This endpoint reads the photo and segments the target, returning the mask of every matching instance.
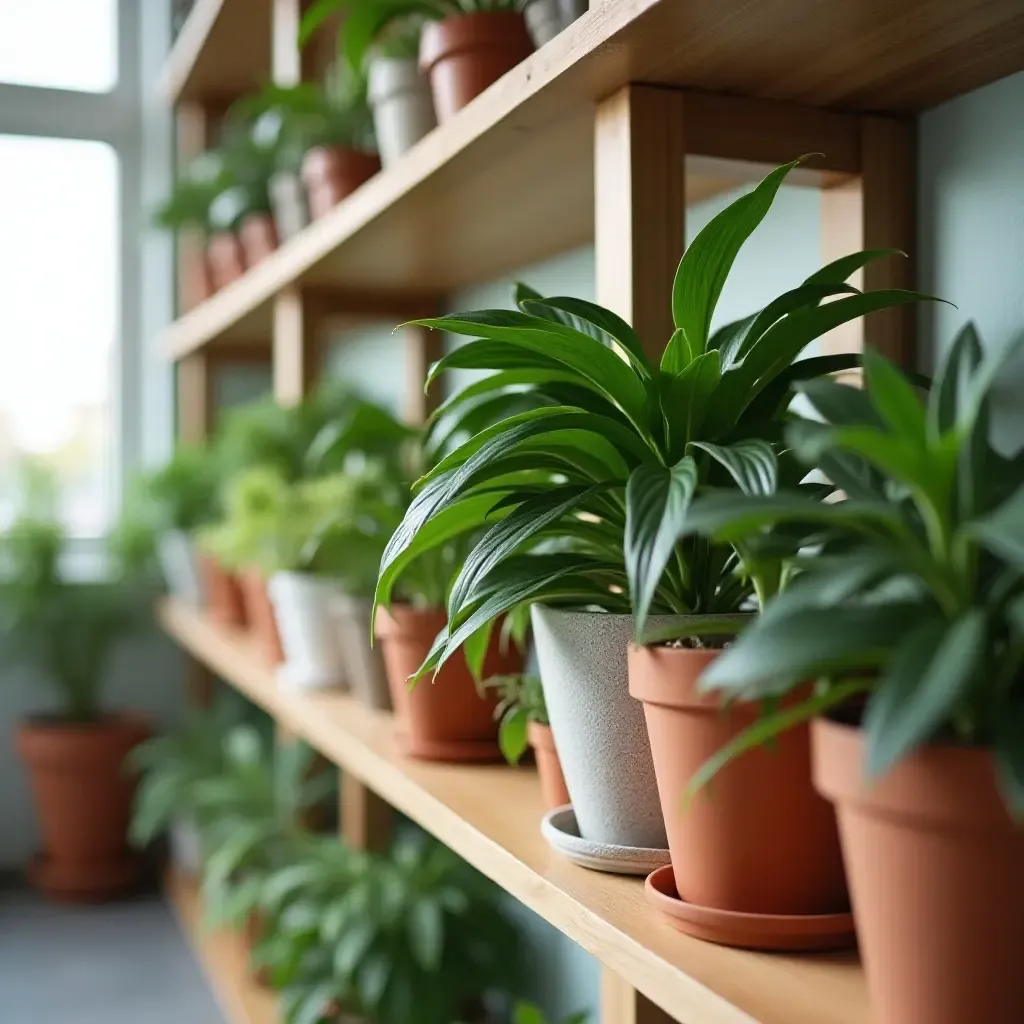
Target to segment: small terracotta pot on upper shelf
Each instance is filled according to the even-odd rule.
[[[269,212],[255,212],[247,215],[242,221],[239,228],[239,236],[242,247],[246,267],[251,268],[279,247],[279,238],[275,220]]]
[[[422,759],[454,762],[501,761],[495,712],[498,697],[494,691],[479,692],[461,652],[448,659],[435,678],[425,677],[410,689],[408,681],[424,661],[437,635],[447,622],[443,609],[422,609],[396,604],[389,609],[378,608],[375,624],[377,638],[381,645],[393,705],[396,713],[400,744],[410,756]],[[516,674],[522,667],[522,654],[511,645],[503,651],[496,628],[485,658],[482,677]]]
[[[546,725],[531,721],[528,725],[528,738],[535,755],[545,808],[548,812],[571,803],[551,729]]]
[[[283,661],[283,651],[273,606],[269,596],[267,580],[261,570],[253,566],[244,570],[240,575],[240,581],[246,615],[251,633],[261,652],[270,664],[276,666]]]
[[[245,269],[245,261],[241,241],[233,231],[220,231],[211,235],[208,241],[206,250],[212,282],[215,290],[223,288],[243,276]]]
[[[247,625],[242,592],[238,577],[224,568],[216,558],[204,552],[200,552],[197,556],[206,616],[217,625],[224,628],[239,628]]]
[[[339,203],[380,170],[380,159],[377,154],[346,147],[316,146],[307,152],[302,164],[301,177],[307,193],[310,214],[315,219],[322,217],[328,213]]]
[[[429,78],[438,121],[442,124],[503,75],[533,52],[533,46],[521,13],[491,11],[464,14],[429,23],[424,27],[421,37],[419,60],[422,73]]]

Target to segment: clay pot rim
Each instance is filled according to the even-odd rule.
[[[668,918],[676,928],[705,940],[742,948],[774,950],[807,951],[843,948],[854,945],[856,938],[852,911],[833,914],[811,915],[786,915],[747,913],[701,906],[684,901],[678,896],[671,864],[652,871],[645,881],[645,894],[649,902]]]
[[[421,35],[419,56],[418,60],[421,73],[427,76],[438,63],[464,52],[495,48],[506,49],[515,46],[515,37],[508,30],[511,25],[521,26],[525,39],[530,42],[522,12],[514,11],[479,11],[448,16],[438,21],[430,21],[424,27]]]
[[[985,747],[934,743],[918,749],[877,780],[867,780],[862,769],[866,734],[862,727],[822,715],[811,722],[813,782],[820,793],[834,803],[860,806],[869,814],[909,823],[915,828],[983,828],[1003,831],[1016,828],[1000,792],[990,749]]]
[[[373,151],[340,144],[332,145],[324,144],[311,147],[305,153],[301,163],[299,175],[301,181],[308,187],[318,184],[331,173],[337,165],[360,165],[359,169],[363,171],[371,162],[376,172],[380,165],[379,154]]]
[[[447,623],[447,611],[442,608],[421,608],[410,603],[400,602],[393,602],[389,608],[382,605],[377,606],[374,622],[374,634],[381,639],[390,639],[402,636],[424,636],[429,634],[431,641]]]
[[[80,722],[67,719],[55,714],[40,713],[31,715],[19,722],[18,727],[19,733],[42,737],[55,735],[66,736],[91,736],[101,733],[111,734],[135,730],[148,731],[150,727],[146,716],[140,712],[124,710],[101,712],[98,718],[91,722]]]
[[[527,734],[530,745],[535,749],[541,749],[557,754],[553,733],[550,726],[530,719],[527,724]]]

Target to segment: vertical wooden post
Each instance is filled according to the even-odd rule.
[[[916,126],[911,119],[866,116],[861,118],[861,175],[857,178],[844,178],[822,191],[822,254],[825,261],[862,249],[896,248],[906,253],[906,257],[896,256],[871,263],[851,282],[866,289],[913,288],[915,281],[916,191]],[[902,366],[915,369],[916,343],[916,310],[912,304],[874,314],[831,332],[823,341],[823,348],[830,352],[859,352],[868,344]]]
[[[273,338],[273,384],[275,399],[284,406],[297,405],[313,387],[318,370],[317,332],[320,326],[321,312],[316,301],[294,285],[280,293],[274,303]]]
[[[685,246],[685,190],[684,95],[668,90],[630,84],[598,106],[595,127],[595,225],[597,301],[630,321],[651,358],[659,358],[672,333],[671,294],[674,272]],[[667,1024],[671,1019],[609,968],[603,968],[601,984],[601,1024]]]
[[[641,85],[628,85],[597,106],[595,144],[595,227],[597,300],[631,323],[651,357],[659,357],[672,334],[671,295],[673,275],[685,245],[685,192],[684,93]]]
[[[602,967],[600,987],[601,1013],[600,1024],[674,1024],[673,1019],[653,1003],[641,994],[608,967]]]
[[[423,388],[431,364],[442,357],[444,348],[444,336],[439,332],[427,329],[410,327],[404,330],[406,370],[406,386],[403,401],[403,416],[411,424],[423,424],[440,400],[440,388],[436,383],[427,393]]]

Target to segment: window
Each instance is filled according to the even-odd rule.
[[[109,517],[111,462],[111,386],[118,313],[118,169],[116,153],[102,142],[0,135],[0,391],[0,496],[9,496],[0,500],[0,530],[8,525],[13,514],[20,461],[26,455],[44,459],[61,483],[66,523],[75,536],[94,536],[103,532]]]
[[[138,271],[132,246],[140,233],[139,174],[138,0],[0,0],[0,532],[8,527],[19,506],[18,486],[26,456],[48,464],[61,488],[63,518],[72,536],[90,541],[106,532],[116,505],[127,445],[119,443],[125,415],[123,386],[137,356]]]
[[[100,93],[112,90],[118,81],[117,0],[0,0],[0,82],[21,85]]]

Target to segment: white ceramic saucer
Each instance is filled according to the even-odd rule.
[[[551,811],[542,819],[541,832],[548,843],[558,852],[574,863],[592,870],[625,875],[646,875],[658,868],[670,863],[669,850],[632,847],[594,842],[581,837],[572,805],[567,805]]]

